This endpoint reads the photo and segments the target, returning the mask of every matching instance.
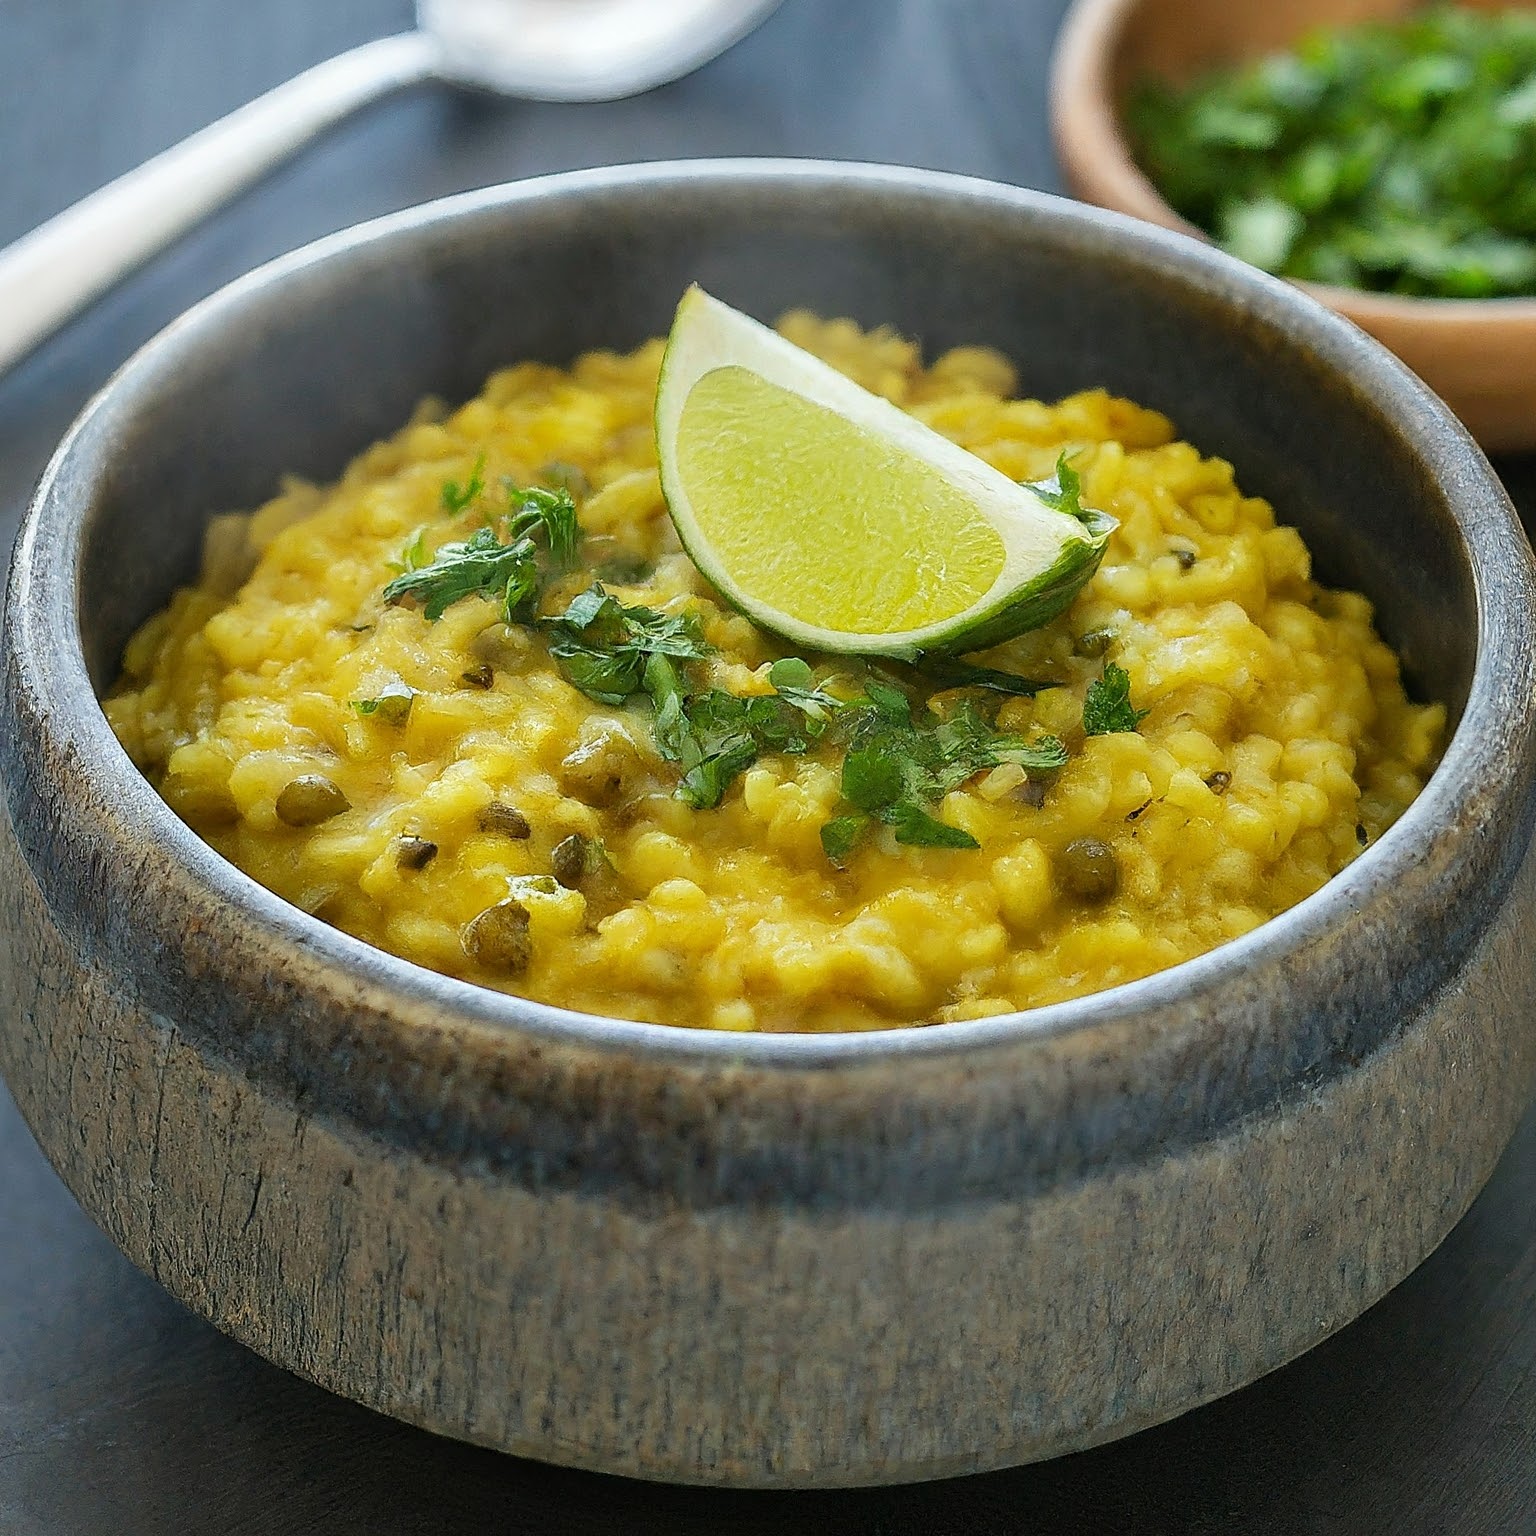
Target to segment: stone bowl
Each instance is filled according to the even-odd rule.
[[[1011,187],[899,169],[749,160],[599,170],[479,192],[370,224],[272,264],[200,305],[137,355],[87,408],[48,468],[15,550],[5,617],[0,762],[9,826],[0,839],[0,1067],[39,1142],[82,1205],[129,1257],[195,1311],[274,1362],[383,1412],[455,1437],[551,1461],[656,1479],[752,1486],[850,1485],[936,1477],[1048,1457],[1123,1435],[1250,1382],[1343,1326],[1417,1265],[1465,1211],[1513,1131],[1536,1070],[1527,922],[1536,898],[1533,577],[1528,547],[1497,479],[1452,415],[1383,349],[1303,295],[1185,237]],[[1018,361],[1026,390],[1050,397],[1099,383],[1161,409],[1305,531],[1323,579],[1367,591],[1417,693],[1448,701],[1455,733],[1430,784],[1400,822],[1319,894],[1240,940],[1143,982],[1028,1013],[929,1029],[826,1036],[714,1034],[579,1015],[471,987],[380,953],[284,904],[216,856],[169,812],[120,751],[97,704],[131,630],[195,570],[206,515],[260,502],[286,471],[325,477],[429,394],[466,397],[497,364],[634,344],[661,329],[691,279],[767,318],[794,304],[897,326],[934,348],[990,341]]]
[[[1289,46],[1315,28],[1394,18],[1424,5],[1418,0],[1074,0],[1058,40],[1052,67],[1051,116],[1057,151],[1073,193],[1090,201],[1204,239],[1203,235],[1170,206],[1139,167],[1122,122],[1122,105],[1130,89],[1148,76],[1182,83],[1213,67],[1249,59]],[[1437,390],[1490,453],[1536,450],[1536,298],[1434,299],[1307,283],[1305,290],[1385,343]],[[1529,8],[1532,0],[1458,0],[1480,10]]]

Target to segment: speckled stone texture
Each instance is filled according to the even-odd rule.
[[[913,173],[817,167],[733,166],[590,174],[476,197],[298,257],[202,308],[129,366],[60,451],[18,546],[5,632],[0,761],[11,828],[0,839],[0,1066],[30,1126],[82,1204],[134,1260],[195,1309],[271,1358],[347,1395],[440,1431],[544,1458],[654,1478],[753,1485],[836,1485],[941,1475],[1042,1457],[1126,1433],[1249,1381],[1341,1326],[1412,1268],[1464,1211],[1511,1132],[1536,1072],[1525,927],[1533,902],[1533,590],[1529,552],[1500,489],[1464,432],[1381,350],[1282,286],[1180,240],[1029,194]],[[471,989],[369,950],[262,893],[182,828],[122,758],[93,700],[127,632],[189,564],[205,510],[254,500],[282,467],[330,468],[416,396],[510,356],[569,354],[601,320],[617,345],[654,326],[652,294],[685,271],[769,315],[785,299],[901,323],[932,339],[996,339],[1069,389],[1082,371],[1173,411],[1191,438],[1237,459],[1245,483],[1283,493],[1332,578],[1364,586],[1420,686],[1449,701],[1461,725],[1438,775],[1400,824],[1319,896],[1233,945],[1133,987],[1012,1018],[867,1037],[725,1037],[586,1018]],[[484,308],[487,291],[530,292],[534,274],[569,293],[574,318]],[[360,382],[325,416],[323,360],[346,354]]]

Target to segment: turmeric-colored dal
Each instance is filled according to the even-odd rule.
[[[569,371],[527,363],[494,375],[480,397],[451,412],[429,403],[395,438],[366,450],[330,488],[295,484],[250,519],[215,519],[208,571],[134,636],[106,711],[121,742],[173,808],[223,855],[286,899],[357,937],[432,969],[552,1004],[633,1019],[733,1030],[850,1030],[971,1018],[1070,998],[1158,971],[1249,930],[1318,889],[1391,824],[1423,786],[1445,732],[1444,708],[1409,703],[1365,597],[1316,586],[1303,540],[1153,412],[1093,391],[1050,405],[1013,398],[1012,368],[992,351],[963,347],[924,370],[914,347],[890,333],[789,315],[785,333],[1019,480],[1048,478],[1064,449],[1083,478],[1083,501],[1120,519],[1101,568],[1063,617],[974,661],[1060,683],[1031,697],[991,698],[999,729],[1061,738],[1070,758],[1052,777],[1003,763],[948,794],[932,814],[974,836],[976,850],[904,846],[879,827],[836,867],[819,833],[839,813],[841,748],[832,732],[801,756],[765,754],[734,781],[718,808],[696,810],[675,797],[679,768],[657,753],[648,702],[601,706],[567,682],[536,626],[502,623],[495,604],[471,596],[429,622],[417,606],[386,604],[381,593],[419,529],[426,554],[486,517],[500,482],[571,485],[585,536],[579,570],[554,582],[541,601],[553,610],[599,575],[624,603],[696,611],[713,655],[695,666],[704,681],[739,695],[761,694],[783,645],[719,602],[678,547],[658,488],[651,417],[661,346],[581,357]],[[1084,738],[1083,698],[1109,659],[1124,670],[1143,718],[1134,729]],[[827,690],[856,695],[868,668],[844,658],[808,657]],[[465,486],[484,454],[482,508],[446,509],[443,485]],[[917,706],[947,711],[959,696],[905,679]]]

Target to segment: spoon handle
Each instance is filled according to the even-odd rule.
[[[90,195],[0,251],[0,373],[5,370],[97,296],[331,124],[378,97],[432,75],[439,60],[438,44],[423,33],[406,33],[369,43],[315,66],[219,120]]]

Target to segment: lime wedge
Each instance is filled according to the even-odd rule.
[[[980,649],[1047,622],[1064,609],[1099,564],[1113,521],[1101,514],[1073,517],[747,316],[691,286],[679,305],[662,364],[655,419],[662,487],[673,522],[690,557],[722,595],[754,621],[804,647],[830,652],[901,656]]]

